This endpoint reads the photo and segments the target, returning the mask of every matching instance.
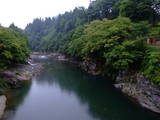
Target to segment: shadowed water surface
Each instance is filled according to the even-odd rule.
[[[32,83],[23,88],[14,91],[13,94],[12,100],[10,100],[8,108],[7,108],[4,120],[159,120],[158,117],[132,103],[128,98],[123,96],[119,91],[114,88],[110,82],[109,78],[105,78],[105,80],[99,77],[95,77],[91,76],[86,73],[81,71],[80,69],[73,65],[68,63],[51,60],[47,60],[40,61],[45,63],[45,67],[43,71],[42,71],[40,75],[33,79]]]

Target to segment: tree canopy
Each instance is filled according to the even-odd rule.
[[[13,64],[22,62],[27,59],[29,53],[27,39],[23,34],[24,33],[22,33],[18,31],[21,30],[14,26],[14,28],[13,29],[13,25],[11,25],[10,28],[8,28],[0,27],[0,69],[3,69]]]
[[[75,8],[73,11],[67,12],[64,13],[52,18],[40,19],[36,19],[25,28],[25,33],[29,38],[30,48],[34,51],[59,52],[78,57],[82,59],[91,59],[97,62],[102,64],[104,72],[110,71],[114,71],[116,74],[120,71],[138,69],[145,77],[157,82],[160,82],[159,78],[160,72],[157,68],[160,60],[158,56],[160,51],[159,49],[150,49],[146,43],[147,39],[151,38],[160,39],[160,0],[96,0],[92,1],[87,9],[82,7]],[[154,66],[156,71],[153,72]],[[152,72],[154,74],[151,76]],[[112,73],[114,72],[107,72]]]
[[[151,23],[152,23],[156,22],[159,18],[160,8],[159,4],[160,2],[159,0],[132,0],[122,0],[122,1],[119,6],[120,14],[121,16],[125,17],[129,17],[131,20],[136,21],[142,21],[147,20]],[[159,1],[159,3],[157,2]]]

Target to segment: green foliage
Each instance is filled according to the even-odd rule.
[[[147,35],[151,38],[155,38],[160,39],[160,24],[156,24],[158,25],[154,25],[153,27],[150,27],[149,35]]]
[[[120,1],[118,0],[95,0],[97,1],[93,1],[90,5],[87,11],[88,15],[88,22],[99,19],[107,18],[110,19],[116,18],[118,15],[118,9],[115,9],[116,4]]]
[[[33,23],[27,25],[27,26],[25,29],[25,33],[28,37],[29,38],[30,48],[35,51],[64,51],[66,44],[70,39],[69,37],[72,31],[76,28],[85,24],[87,24],[94,20],[106,18],[110,19],[114,18],[118,16],[118,12],[114,9],[115,4],[120,0],[99,0],[95,1],[90,4],[88,9],[86,9],[82,7],[75,8],[74,10],[69,12],[65,12],[64,14],[61,14],[53,18],[39,19],[35,19],[33,22]]]
[[[28,24],[26,28],[25,29],[25,33],[28,37],[29,39],[29,43],[31,50],[36,51],[56,51],[65,52],[66,46],[71,39],[72,38],[71,34],[77,27],[88,24],[93,21],[96,20],[101,20],[105,18],[110,19],[117,18],[120,13],[120,16],[128,17],[133,21],[148,21],[152,23],[154,23],[159,20],[160,20],[160,12],[159,0],[96,0],[91,2],[88,8],[86,9],[82,7],[75,8],[73,11],[67,12],[64,13],[52,18],[38,19],[38,18],[33,21],[33,23]],[[144,27],[140,27],[142,32],[146,30],[142,28]],[[12,28],[15,25],[11,25]],[[115,31],[116,33],[116,28]]]
[[[27,40],[25,36],[20,32],[18,32],[11,28],[8,28],[0,27],[0,69],[3,69],[9,66],[9,65],[17,63],[22,62],[27,59],[29,52],[27,44]]]
[[[160,24],[156,23],[160,21],[160,7],[159,0],[96,0],[92,1],[88,8],[86,9],[82,7],[76,8],[72,11],[61,14],[53,18],[40,19],[36,19],[25,28],[25,34],[29,37],[29,41],[30,47],[33,51],[40,51],[59,52],[78,57],[86,59],[91,59],[103,65],[103,69],[109,73],[126,70],[140,70],[145,67],[144,74],[147,78],[157,81],[159,75],[159,71],[156,67],[155,58],[158,62],[158,52],[148,50],[146,42],[148,38],[153,38],[160,39]],[[11,60],[14,57],[11,52],[4,52],[4,56]],[[157,72],[157,78],[152,77],[152,72],[155,68],[153,75]],[[2,43],[0,46],[5,47]],[[15,28],[13,25],[10,27]],[[147,61],[145,64],[143,64],[146,60]],[[148,62],[152,64],[147,64]]]
[[[53,22],[56,20],[53,18],[47,18],[44,20],[40,18],[41,19],[34,19],[33,23],[32,24],[28,24],[27,27],[26,26],[24,33],[25,31],[26,36],[28,36],[29,40],[30,49],[34,50],[38,50],[40,42],[40,41],[42,38],[42,37],[47,35],[53,25]]]
[[[0,78],[0,95],[2,95],[8,87],[8,85],[6,81],[4,79]]]
[[[72,32],[72,36],[69,38],[71,39],[69,43],[65,44],[66,50],[67,53],[72,56],[81,56],[80,50],[81,52],[82,47],[84,44],[84,40],[81,39],[83,38],[79,38],[84,34],[83,32],[85,28],[85,26],[81,26],[77,28],[73,31],[75,32]]]
[[[119,19],[111,20],[95,21],[85,27],[84,31],[80,31],[84,34],[80,34],[79,38],[74,39],[68,44],[68,48],[69,50],[68,54],[75,55],[75,54],[82,57],[89,57],[93,59],[97,59],[99,61],[105,61],[106,66],[110,66],[112,70],[113,69],[117,70],[128,69],[130,65],[134,64],[139,61],[139,62],[142,61],[143,55],[145,48],[144,36],[148,33],[148,24],[146,23],[138,23],[136,24],[131,22],[129,19],[125,18],[117,18]],[[78,32],[78,29],[74,30]]]
[[[156,83],[160,83],[160,68],[159,70],[160,66],[160,48],[154,47],[148,47],[147,52],[146,50],[146,54],[144,60],[143,67],[144,65],[143,72],[144,76],[149,79]]]
[[[110,50],[105,53],[106,63],[106,64],[111,66],[113,69],[120,70],[124,70],[128,69],[134,65],[134,67],[139,67],[139,65],[141,65],[136,63],[140,63],[142,62],[143,54],[145,47],[143,40],[139,39],[141,40],[137,39],[139,40],[124,40],[123,42],[118,44],[111,48],[110,49]]]
[[[88,57],[94,60],[99,61],[106,66],[106,70],[104,71],[112,71],[116,72],[126,70],[137,69],[142,70],[143,67],[144,71],[143,74],[144,72],[145,77],[158,83],[160,79],[159,62],[160,64],[160,50],[157,48],[151,49],[149,46],[148,48],[146,43],[147,37],[155,37],[159,38],[159,29],[158,25],[154,26],[149,25],[147,22],[143,22],[135,23],[131,22],[131,20],[127,18],[116,18],[118,19],[111,20],[107,20],[105,19],[101,21],[97,20],[90,23],[92,24],[85,25],[84,27],[79,27],[73,31],[71,36],[70,37],[70,42],[66,44],[67,52],[70,55],[75,56],[79,56],[84,58],[88,58]]]
[[[151,23],[152,23],[156,22],[160,15],[159,16],[159,12],[160,8],[156,7],[157,1],[153,0],[121,0],[121,3],[119,5],[120,15],[124,17],[129,17],[131,20],[136,21],[142,21],[147,20]]]

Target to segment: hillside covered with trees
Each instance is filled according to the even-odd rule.
[[[23,33],[24,32],[13,24],[11,24],[9,28],[6,28],[1,26],[0,29],[0,70],[3,70],[14,64],[18,63],[22,63],[23,62],[28,58],[29,52],[27,39]]]
[[[121,71],[127,70],[132,71],[137,71],[143,74],[147,78],[155,82],[156,83],[160,83],[160,51],[158,47],[152,46],[147,46],[147,39],[153,38],[159,40],[160,38],[160,0],[95,0],[97,1],[92,1],[87,9],[82,7],[76,8],[72,11],[64,13],[52,18],[40,19],[36,19],[25,28],[25,34],[29,37],[29,41],[30,47],[33,51],[56,52],[64,53],[65,54],[87,60],[91,60],[96,63],[100,63],[101,68],[100,68],[103,73],[111,73],[111,76],[117,75]]]

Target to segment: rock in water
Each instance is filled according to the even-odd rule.
[[[4,96],[0,96],[0,119],[1,119],[4,113],[5,108],[6,106],[6,102],[7,98],[3,95]]]
[[[46,59],[48,57],[44,55],[41,55],[40,58],[42,59]]]

